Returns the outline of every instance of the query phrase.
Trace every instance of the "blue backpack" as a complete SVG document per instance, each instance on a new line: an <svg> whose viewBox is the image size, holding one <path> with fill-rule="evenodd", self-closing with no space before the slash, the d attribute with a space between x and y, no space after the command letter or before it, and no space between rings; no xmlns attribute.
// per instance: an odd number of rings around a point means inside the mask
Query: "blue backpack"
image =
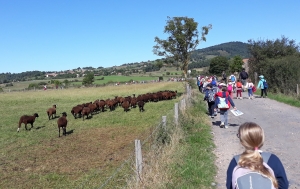
<svg viewBox="0 0 300 189"><path fill-rule="evenodd" d="M235 82L236 79L234 75L231 75L230 80L233 82Z"/></svg>
<svg viewBox="0 0 300 189"><path fill-rule="evenodd" d="M268 87L268 85L265 79L263 82L263 85L266 90Z"/></svg>
<svg viewBox="0 0 300 189"><path fill-rule="evenodd" d="M212 86L216 86L217 84L215 80L212 80L211 84Z"/></svg>

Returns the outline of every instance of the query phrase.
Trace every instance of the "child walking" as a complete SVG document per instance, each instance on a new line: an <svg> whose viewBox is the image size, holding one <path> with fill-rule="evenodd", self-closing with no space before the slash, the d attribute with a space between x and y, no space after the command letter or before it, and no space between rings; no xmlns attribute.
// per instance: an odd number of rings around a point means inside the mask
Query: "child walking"
<svg viewBox="0 0 300 189"><path fill-rule="evenodd" d="M233 98L233 82L232 84L231 80L229 80L227 86L227 90L229 94L230 97Z"/></svg>
<svg viewBox="0 0 300 189"><path fill-rule="evenodd" d="M240 98L238 97L239 95L241 100L242 98L242 86L243 86L240 79L238 79L236 83L236 89L237 95L236 96L238 100Z"/></svg>
<svg viewBox="0 0 300 189"><path fill-rule="evenodd" d="M251 80L252 79L248 79L247 87L248 91L248 97L249 99L253 99L253 90L252 89L254 85Z"/></svg>
<svg viewBox="0 0 300 189"><path fill-rule="evenodd" d="M206 87L204 100L206 100L207 101L208 107L209 116L211 116L211 118L214 118L215 114L214 110L215 100L215 92L211 84L208 84Z"/></svg>
<svg viewBox="0 0 300 189"><path fill-rule="evenodd" d="M228 102L228 108L219 108L220 110L220 117L221 121L220 128L224 128L224 126L226 130L228 127L228 110L230 109L230 105L231 106L236 110L235 104L234 103L229 95L229 93L227 91L227 86L223 86L221 91L215 94L216 99L217 98L221 97L222 98L226 98L226 100L224 100ZM218 107L218 105L216 102L215 105L214 110L216 111Z"/></svg>

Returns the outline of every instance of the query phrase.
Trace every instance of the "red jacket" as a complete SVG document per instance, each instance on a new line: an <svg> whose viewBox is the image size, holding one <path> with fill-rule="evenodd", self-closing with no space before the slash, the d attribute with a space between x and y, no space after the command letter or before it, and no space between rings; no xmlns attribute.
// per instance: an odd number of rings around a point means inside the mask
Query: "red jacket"
<svg viewBox="0 0 300 189"><path fill-rule="evenodd" d="M229 109L231 105L234 107L235 107L235 105L230 96L228 92L226 91L225 93L228 100L228 103ZM215 98L219 97L223 97L223 91L219 91L221 92L217 92L215 95ZM217 108L217 104L215 104L215 108Z"/></svg>

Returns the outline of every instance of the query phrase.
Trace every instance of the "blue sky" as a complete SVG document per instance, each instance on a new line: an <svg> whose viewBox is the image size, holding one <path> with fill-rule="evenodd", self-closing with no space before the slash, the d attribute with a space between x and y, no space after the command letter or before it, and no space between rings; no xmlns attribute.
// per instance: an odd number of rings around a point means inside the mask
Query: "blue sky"
<svg viewBox="0 0 300 189"><path fill-rule="evenodd" d="M233 41L246 42L250 39L257 40L276 39L284 36L295 40L299 45L300 39L300 0L263 0L213 0L89 0L0 0L0 73L18 73L28 71L58 71L91 66L95 68L102 66L107 67L129 63L151 60L162 58L153 54L154 36L165 39L166 35L163 32L167 17L187 16L193 18L199 25L199 32L201 27L212 23L212 29L207 36L207 41L199 44L198 49Z"/></svg>

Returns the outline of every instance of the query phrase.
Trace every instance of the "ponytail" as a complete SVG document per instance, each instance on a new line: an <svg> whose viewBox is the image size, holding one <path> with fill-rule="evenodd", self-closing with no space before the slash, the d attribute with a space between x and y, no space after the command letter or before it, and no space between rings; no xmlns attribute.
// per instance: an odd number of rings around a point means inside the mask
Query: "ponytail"
<svg viewBox="0 0 300 189"><path fill-rule="evenodd" d="M238 164L242 167L246 167L252 170L260 173L271 179L272 182L275 188L278 188L278 183L275 177L272 173L272 170L270 170L266 167L264 166L262 157L259 150L263 145L264 141L264 132L262 128L258 125L256 123L250 122L246 122L239 127L239 136L241 144L245 147L245 151L241 154Z"/></svg>
<svg viewBox="0 0 300 189"><path fill-rule="evenodd" d="M264 166L263 161L263 159L259 151L260 150L245 150L241 155L238 164L242 167L246 167L253 171L254 171L258 172L271 179L272 182L275 188L278 188L278 183L276 179L272 173L268 168Z"/></svg>

